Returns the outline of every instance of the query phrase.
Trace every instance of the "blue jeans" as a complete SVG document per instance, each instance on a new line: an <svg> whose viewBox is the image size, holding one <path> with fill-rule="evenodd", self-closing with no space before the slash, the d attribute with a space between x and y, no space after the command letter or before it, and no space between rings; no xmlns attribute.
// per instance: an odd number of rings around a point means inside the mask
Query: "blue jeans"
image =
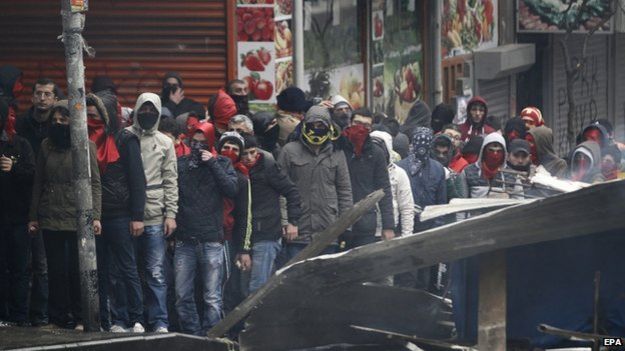
<svg viewBox="0 0 625 351"><path fill-rule="evenodd" d="M137 244L137 239L133 238L129 230L130 218L116 218L102 221L103 235L107 242L109 250L108 253L110 262L108 279L109 283L109 296L111 319L111 324L121 326L127 328L132 327L137 322L143 323L143 298L135 255Z"/></svg>
<svg viewBox="0 0 625 351"><path fill-rule="evenodd" d="M225 262L224 257L224 248L222 244L217 242L200 243L177 241L176 244L174 260L175 270L176 298L176 307L182 332L200 336L204 336L207 331L221 320L223 311L222 280ZM195 301L195 282L196 276L201 277L203 290L204 313L201 323L199 318Z"/></svg>
<svg viewBox="0 0 625 351"><path fill-rule="evenodd" d="M249 292L250 294L254 292L264 285L271 275L275 265L275 259L281 248L280 241L260 241L253 244L252 253L252 264L250 281L249 286Z"/></svg>
<svg viewBox="0 0 625 351"><path fill-rule="evenodd" d="M287 263L304 249L308 244L302 243L286 243L282 248L276 261L276 267L279 269L284 267ZM325 248L319 255L333 254L338 252L338 244L331 244Z"/></svg>
<svg viewBox="0 0 625 351"><path fill-rule="evenodd" d="M145 305L147 317L147 323L150 328L155 329L162 327L168 328L167 297L167 288L164 271L164 264L166 245L163 225L152 225L145 227L144 232L139 238L140 250L142 255L145 272L146 289L145 294Z"/></svg>

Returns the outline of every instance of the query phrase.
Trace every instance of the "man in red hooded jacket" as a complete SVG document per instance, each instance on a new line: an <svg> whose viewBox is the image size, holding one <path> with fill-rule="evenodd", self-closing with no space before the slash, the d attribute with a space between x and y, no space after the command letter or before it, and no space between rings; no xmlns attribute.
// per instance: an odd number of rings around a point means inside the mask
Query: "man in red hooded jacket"
<svg viewBox="0 0 625 351"><path fill-rule="evenodd" d="M488 109L486 100L479 96L476 96L469 100L467 107L467 115L465 123L460 126L463 141L467 142L471 136L484 136L496 131L484 122L488 113Z"/></svg>

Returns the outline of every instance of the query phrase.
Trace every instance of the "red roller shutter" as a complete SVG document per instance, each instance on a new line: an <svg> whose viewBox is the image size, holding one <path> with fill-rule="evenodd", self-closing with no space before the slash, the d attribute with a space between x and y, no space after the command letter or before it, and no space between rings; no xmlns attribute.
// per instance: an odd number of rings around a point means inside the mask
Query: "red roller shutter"
<svg viewBox="0 0 625 351"><path fill-rule="evenodd" d="M97 75L107 75L116 83L122 105L133 107L137 95L146 91L160 93L161 78L167 70L178 71L183 77L186 96L206 104L208 97L224 85L228 77L228 6L232 6L228 0L169 1L159 0L101 0L90 2L84 37L96 51L95 59L85 57L86 75L86 87L90 87L91 79ZM65 73L64 48L58 37L61 33L60 1L40 0L0 1L0 64L13 64L24 71L25 84L29 89L38 77L49 77L58 82L64 88L66 84ZM30 94L22 99L23 106L27 106Z"/></svg>

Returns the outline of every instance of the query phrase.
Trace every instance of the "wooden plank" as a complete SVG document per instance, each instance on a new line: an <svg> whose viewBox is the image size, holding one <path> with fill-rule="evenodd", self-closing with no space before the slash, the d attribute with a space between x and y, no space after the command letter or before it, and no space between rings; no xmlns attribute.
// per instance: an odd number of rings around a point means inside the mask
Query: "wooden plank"
<svg viewBox="0 0 625 351"><path fill-rule="evenodd" d="M340 217L336 223L328 227L321 233L314 235L315 239L287 264L288 265L299 260L304 260L315 256L319 254L329 245L351 226L365 213L375 206L379 200L383 197L384 191L379 189L360 201ZM248 315L251 310L256 306L268 295L282 284L286 276L281 274L276 274L269 279L265 285L247 298L220 322L211 329L207 334L209 337L216 338L222 336L231 328Z"/></svg>
<svg viewBox="0 0 625 351"><path fill-rule="evenodd" d="M469 346L465 346L454 344L447 342L438 340L434 340L422 338L414 335L408 335L397 333L390 331L364 327L356 325L352 325L351 327L356 330L359 330L386 335L390 339L395 339L406 340L411 341L419 345L445 349L455 350L472 351L477 351L478 349Z"/></svg>
<svg viewBox="0 0 625 351"><path fill-rule="evenodd" d="M479 268L478 327L478 348L481 350L506 350L506 274L506 258L504 249L480 256Z"/></svg>

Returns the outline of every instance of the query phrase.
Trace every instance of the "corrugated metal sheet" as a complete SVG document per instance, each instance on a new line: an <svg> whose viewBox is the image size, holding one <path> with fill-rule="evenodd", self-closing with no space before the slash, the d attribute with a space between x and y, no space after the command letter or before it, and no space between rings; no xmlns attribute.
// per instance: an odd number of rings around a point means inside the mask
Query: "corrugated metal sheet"
<svg viewBox="0 0 625 351"><path fill-rule="evenodd" d="M479 95L483 97L488 103L488 114L500 118L502 122L509 118L510 102L510 84L509 77L492 80L480 80L478 83L478 87Z"/></svg>
<svg viewBox="0 0 625 351"><path fill-rule="evenodd" d="M123 104L132 106L138 94L145 91L160 92L161 78L165 72L172 70L180 72L185 83L185 95L205 104L209 96L225 84L227 77L227 29L226 12L227 0L170 1L161 0L110 0L106 1L91 1L84 36L90 46L96 49L96 59L85 58L87 88L94 75L109 75L119 87L120 98ZM45 76L54 79L65 87L64 47L57 37L61 32L60 1L40 0L0 1L0 64L12 64L25 71L25 84L29 88L36 78Z"/></svg>
<svg viewBox="0 0 625 351"><path fill-rule="evenodd" d="M625 34L616 34L615 55L615 110L615 129L617 140L625 140Z"/></svg>
<svg viewBox="0 0 625 351"><path fill-rule="evenodd" d="M587 51L588 63L574 86L576 109L574 125L577 131L594 119L605 118L608 113L608 66L609 49L608 44L609 36L595 35L589 40ZM563 54L559 42L561 35L555 35L552 50L553 68L551 72L552 106L553 116L546 116L547 124L554 130L554 146L557 153L564 154L569 150L567 134L567 120L568 106L566 90L566 78ZM570 42L569 47L570 54L575 57L581 55L584 35L574 35Z"/></svg>

